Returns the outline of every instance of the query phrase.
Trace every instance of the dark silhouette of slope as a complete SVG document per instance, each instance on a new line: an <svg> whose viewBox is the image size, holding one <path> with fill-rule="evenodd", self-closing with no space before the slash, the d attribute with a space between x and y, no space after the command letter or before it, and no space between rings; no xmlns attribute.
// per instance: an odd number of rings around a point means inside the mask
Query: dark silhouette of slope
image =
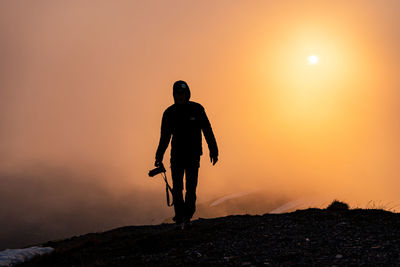
<svg viewBox="0 0 400 267"><path fill-rule="evenodd" d="M163 224L155 226L139 226L125 227L102 233L94 233L59 241L49 242L43 245L55 247L55 253L35 259L22 266L93 266L194 265L293 265L297 264L322 266L333 265L360 265L365 264L374 266L397 265L400 261L400 214L381 210L349 210L335 211L316 209L309 209L283 214L267 214L260 216L241 215L212 219L200 219L194 221L189 229L179 230L172 224Z"/></svg>

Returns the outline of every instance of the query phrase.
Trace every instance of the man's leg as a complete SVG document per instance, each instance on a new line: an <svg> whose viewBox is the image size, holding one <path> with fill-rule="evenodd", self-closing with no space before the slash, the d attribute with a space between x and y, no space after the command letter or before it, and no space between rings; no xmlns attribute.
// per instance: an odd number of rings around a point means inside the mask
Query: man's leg
<svg viewBox="0 0 400 267"><path fill-rule="evenodd" d="M186 189L185 202L184 219L189 222L195 212L196 208L195 203L196 205L196 189L198 181L198 172L199 168L198 165L193 165L186 168Z"/></svg>
<svg viewBox="0 0 400 267"><path fill-rule="evenodd" d="M176 223L180 223L183 221L184 213L184 209L183 192L182 194L183 188L183 182L184 168L179 166L173 166L172 164L171 169L173 184L173 199L174 205L175 215L174 219Z"/></svg>

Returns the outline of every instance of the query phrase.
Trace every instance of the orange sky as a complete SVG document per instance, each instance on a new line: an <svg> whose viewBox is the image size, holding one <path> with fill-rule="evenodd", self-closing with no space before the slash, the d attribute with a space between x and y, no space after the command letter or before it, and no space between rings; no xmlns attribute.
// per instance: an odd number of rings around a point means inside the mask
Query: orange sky
<svg viewBox="0 0 400 267"><path fill-rule="evenodd" d="M192 92L192 100L204 105L214 130L220 150L220 160L214 168L209 165L207 148L201 163L199 188L199 201L225 194L246 190L261 189L285 194L308 195L329 195L363 205L369 200L400 201L398 151L399 146L400 24L398 14L400 4L397 0L371 1L197 1L153 1L44 1L26 2L4 1L0 3L0 102L0 171L9 173L22 168L29 172L29 166L57 166L69 170L90 172L96 183L104 184L113 195L123 194L138 188L152 194L165 194L161 180L147 179L147 170L152 168L159 135L162 112L173 102L172 85L175 80L187 80ZM311 53L320 56L319 65L309 66L306 59Z"/></svg>

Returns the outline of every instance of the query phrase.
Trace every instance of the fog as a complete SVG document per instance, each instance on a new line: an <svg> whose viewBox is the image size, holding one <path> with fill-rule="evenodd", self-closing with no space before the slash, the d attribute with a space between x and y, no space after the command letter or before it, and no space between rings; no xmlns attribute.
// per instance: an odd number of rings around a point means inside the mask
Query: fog
<svg viewBox="0 0 400 267"><path fill-rule="evenodd" d="M205 141L199 179L198 203L202 205L223 196L245 192L257 192L258 201L252 196L240 210L229 207L208 214L215 216L244 212L263 213L260 203L265 203L267 212L288 201L310 197L324 200L313 202L319 207L334 198L346 201L353 207L366 207L370 201L375 201L387 209L399 203L399 98L400 27L397 12L400 4L395 1L351 1L336 1L329 4L316 1L269 1L258 2L236 1L204 1L197 3L161 1L69 1L2 1L0 8L0 248L15 247L121 226L160 223L172 216L172 210L165 205L165 187L160 177L151 179L147 177L148 170L152 168L159 137L162 112L173 103L172 83L180 79L186 80L191 88L192 100L204 105L212 125L220 151L220 160L214 168L210 165ZM320 67L311 69L301 63L308 53L317 53L321 58ZM168 166L169 156L168 149L164 161Z"/></svg>

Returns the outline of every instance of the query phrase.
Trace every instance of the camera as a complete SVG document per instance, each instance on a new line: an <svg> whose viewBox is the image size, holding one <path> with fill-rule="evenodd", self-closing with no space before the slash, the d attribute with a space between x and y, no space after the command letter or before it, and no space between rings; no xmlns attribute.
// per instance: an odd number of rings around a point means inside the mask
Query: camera
<svg viewBox="0 0 400 267"><path fill-rule="evenodd" d="M148 174L150 178L151 177L152 177L160 173L165 172L166 172L166 171L163 165L161 164L160 166L155 168L155 169L150 170Z"/></svg>

